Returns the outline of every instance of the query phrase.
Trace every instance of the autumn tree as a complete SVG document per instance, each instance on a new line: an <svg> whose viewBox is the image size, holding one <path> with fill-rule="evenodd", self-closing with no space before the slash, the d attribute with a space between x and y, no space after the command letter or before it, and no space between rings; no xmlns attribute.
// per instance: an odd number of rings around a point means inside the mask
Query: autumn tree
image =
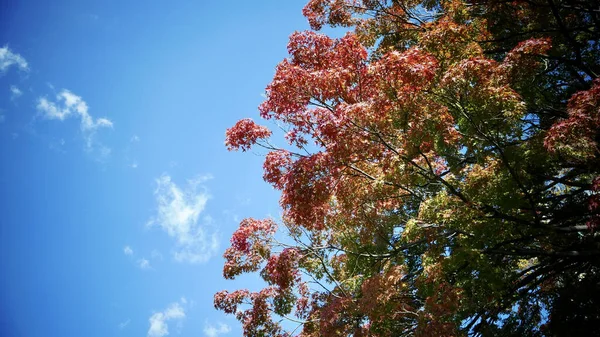
<svg viewBox="0 0 600 337"><path fill-rule="evenodd" d="M600 4L592 0L310 0L303 11L313 30L293 33L288 46L289 56L277 66L273 81L267 86L265 102L259 107L260 117L285 130L286 143L279 145L270 129L245 118L226 131L226 146L231 150L265 149L264 179L281 192L282 220L243 219L225 254L224 278L231 279L244 273L259 272L266 285L261 291L223 291L215 294L215 307L238 318L246 336L589 336L600 332L600 152ZM347 30L342 38L332 38L317 32L326 25ZM277 229L288 236L278 241Z"/></svg>

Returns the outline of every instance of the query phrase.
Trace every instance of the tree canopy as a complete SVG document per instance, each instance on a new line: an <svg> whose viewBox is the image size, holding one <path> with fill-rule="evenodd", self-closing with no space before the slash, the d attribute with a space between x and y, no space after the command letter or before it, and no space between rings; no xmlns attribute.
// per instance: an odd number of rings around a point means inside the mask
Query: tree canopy
<svg viewBox="0 0 600 337"><path fill-rule="evenodd" d="M215 294L215 307L238 318L246 336L590 336L600 329L600 150L600 3L592 0L312 0L302 10L313 30L293 33L288 44L289 56L278 65L260 109L260 117L283 129L288 144L278 145L270 129L249 119L241 120L226 132L226 146L231 150L266 149L263 178L281 192L282 220L243 219L225 254L224 278L231 279L245 273L259 273L266 285L261 291L223 291ZM318 32L324 25L343 28L348 32L339 39ZM276 231L286 232L287 239L277 240Z"/></svg>

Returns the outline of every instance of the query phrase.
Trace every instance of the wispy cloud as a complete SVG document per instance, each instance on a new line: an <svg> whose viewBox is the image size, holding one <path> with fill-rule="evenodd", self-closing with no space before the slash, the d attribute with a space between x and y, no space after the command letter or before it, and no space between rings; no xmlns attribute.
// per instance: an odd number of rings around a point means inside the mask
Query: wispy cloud
<svg viewBox="0 0 600 337"><path fill-rule="evenodd" d="M136 255L134 251L131 247L127 245L123 249L123 253L128 257L130 261L134 262L136 266L143 270L154 270L150 260L144 257L136 258ZM151 258L154 260L162 260L162 255L156 250L151 251Z"/></svg>
<svg viewBox="0 0 600 337"><path fill-rule="evenodd" d="M157 215L149 221L148 225L161 228L177 241L174 251L174 256L177 261L185 261L193 263L205 262L214 255L218 248L218 237L216 232L208 233L210 217L199 218L204 209L209 198L208 192L201 184L211 177L201 177L187 181L187 185L184 190L174 183L169 175L164 174L156 180L157 187L154 193L157 201Z"/></svg>
<svg viewBox="0 0 600 337"><path fill-rule="evenodd" d="M226 334L230 332L231 330L230 326L226 324L219 322L218 321L217 326L211 325L213 324L205 323L205 325L203 331L206 337L216 337L219 335Z"/></svg>
<svg viewBox="0 0 600 337"><path fill-rule="evenodd" d="M125 246L123 250L124 254L128 256L129 256L133 255L133 251L131 247L129 246Z"/></svg>
<svg viewBox="0 0 600 337"><path fill-rule="evenodd" d="M144 258L142 258L137 261L139 268L143 270L148 270L152 269L152 267L149 260L148 260Z"/></svg>
<svg viewBox="0 0 600 337"><path fill-rule="evenodd" d="M135 135L131 136L129 142L125 147L123 151L125 160L127 162L126 166L132 169L136 169L140 166L138 161L132 153L132 152L136 152L135 149L140 141L140 137L134 134Z"/></svg>
<svg viewBox="0 0 600 337"><path fill-rule="evenodd" d="M179 302L174 302L168 306L165 310L152 314L149 319L150 326L147 335L149 337L161 337L169 334L168 326L167 322L172 321L177 321L181 322L185 317L185 311Z"/></svg>
<svg viewBox="0 0 600 337"><path fill-rule="evenodd" d="M0 48L0 72L3 73L8 70L11 66L15 66L23 71L28 71L29 67L27 61L20 55L11 51L9 47L5 45L5 46Z"/></svg>
<svg viewBox="0 0 600 337"><path fill-rule="evenodd" d="M151 258L156 260L161 261L164 259L162 254L158 250L154 249L151 253Z"/></svg>
<svg viewBox="0 0 600 337"><path fill-rule="evenodd" d="M39 98L37 108L43 113L45 118L63 120L73 115L80 118L81 131L93 131L102 127L112 127L113 123L109 120L105 118L99 118L95 119L88 113L88 105L81 97L74 94L70 90L63 89L56 97L56 102L52 102L44 97Z"/></svg>
<svg viewBox="0 0 600 337"><path fill-rule="evenodd" d="M17 86L13 85L10 86L11 98L9 98L13 101L20 97L23 93L22 92Z"/></svg>
<svg viewBox="0 0 600 337"><path fill-rule="evenodd" d="M94 137L98 129L103 128L113 128L113 123L109 119L103 118L95 118L90 115L88 105L81 97L74 94L70 90L63 89L56 97L56 101L51 101L44 97L38 98L37 109L45 119L58 120L62 121L72 116L80 119L80 128L86 144L86 149L90 151L96 150L102 159L110 155L111 150L95 141Z"/></svg>
<svg viewBox="0 0 600 337"><path fill-rule="evenodd" d="M118 325L119 329L123 330L124 329L128 326L131 321L130 319L125 320L127 321L122 322Z"/></svg>

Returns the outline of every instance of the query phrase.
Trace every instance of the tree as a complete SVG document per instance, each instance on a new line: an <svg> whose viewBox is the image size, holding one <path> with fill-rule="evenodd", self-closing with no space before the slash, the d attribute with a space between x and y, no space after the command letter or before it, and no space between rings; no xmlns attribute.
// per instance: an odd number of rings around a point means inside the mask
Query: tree
<svg viewBox="0 0 600 337"><path fill-rule="evenodd" d="M231 279L243 273L259 272L267 285L260 291L223 291L215 294L215 307L240 319L246 336L568 336L575 324L579 331L591 336L600 321L599 304L600 278L600 156L600 4L595 0L311 0L303 10L313 30L291 34L288 48L290 56L278 65L259 115L285 129L288 146L275 146L269 129L245 118L226 132L227 148L245 151L256 145L267 150L263 178L281 192L282 221L243 219L225 254L224 278ZM341 38L331 38L317 32L324 25L343 27L349 32ZM290 238L281 242L274 237L279 224Z"/></svg>

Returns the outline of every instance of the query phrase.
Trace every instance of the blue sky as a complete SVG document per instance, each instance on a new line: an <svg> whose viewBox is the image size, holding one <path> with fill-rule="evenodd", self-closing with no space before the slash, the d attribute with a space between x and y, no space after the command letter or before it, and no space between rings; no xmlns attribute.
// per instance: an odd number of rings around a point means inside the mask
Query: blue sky
<svg viewBox="0 0 600 337"><path fill-rule="evenodd" d="M279 61L285 57L288 36L295 30L308 29L300 10L306 1L190 1L186 0L112 1L0 1L0 194L2 205L0 223L0 336L59 336L237 336L242 333L234 319L214 310L212 296L217 290L260 286L254 276L231 282L222 280L222 253L242 217L278 217L277 193L262 181L262 157L252 153L228 153L224 146L224 131L240 118L259 116L256 109Z"/></svg>

